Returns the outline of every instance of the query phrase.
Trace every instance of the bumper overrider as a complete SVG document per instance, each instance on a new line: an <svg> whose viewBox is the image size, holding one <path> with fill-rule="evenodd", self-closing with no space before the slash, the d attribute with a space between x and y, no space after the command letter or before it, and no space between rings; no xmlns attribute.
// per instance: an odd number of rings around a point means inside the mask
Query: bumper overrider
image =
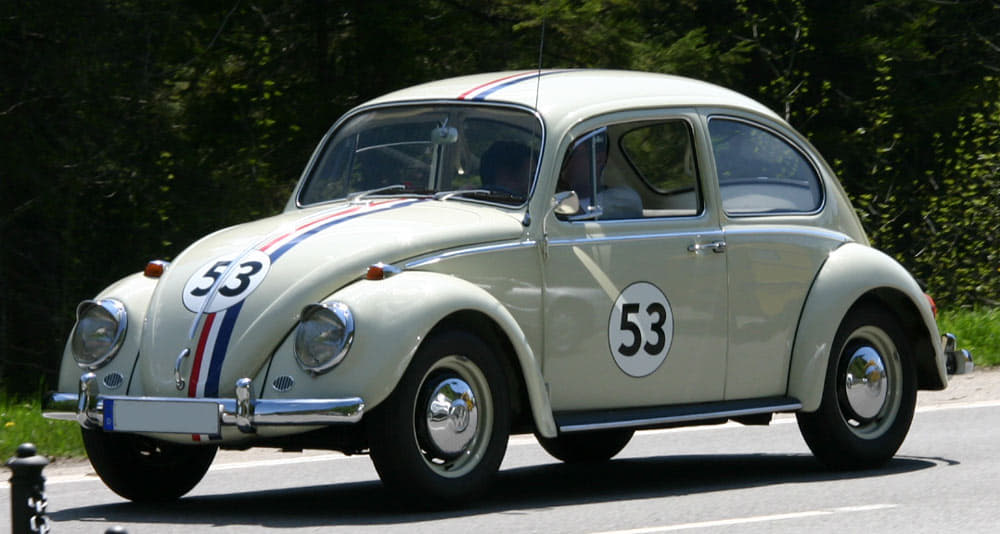
<svg viewBox="0 0 1000 534"><path fill-rule="evenodd" d="M52 393L44 400L43 415L49 419L76 420L83 428L94 429L100 428L107 431L220 435L222 427L236 427L240 432L250 434L261 426L310 427L359 422L366 407L362 398L356 397L337 399L255 399L250 378L239 379L236 383L235 398L188 398L109 396L100 394L97 376L89 372L81 375L79 393Z"/></svg>
<svg viewBox="0 0 1000 534"><path fill-rule="evenodd" d="M947 332L942 338L942 346L946 359L946 369L948 374L964 374L971 373L974 368L973 360L969 351L965 349L957 349L957 339L955 335Z"/></svg>

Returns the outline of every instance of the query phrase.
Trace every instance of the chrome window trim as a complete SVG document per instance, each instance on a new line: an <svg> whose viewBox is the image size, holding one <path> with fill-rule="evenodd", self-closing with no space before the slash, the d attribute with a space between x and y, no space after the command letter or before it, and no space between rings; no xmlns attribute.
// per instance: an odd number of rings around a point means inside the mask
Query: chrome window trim
<svg viewBox="0 0 1000 534"><path fill-rule="evenodd" d="M522 248L532 248L538 245L535 240L520 240L522 241L497 243L492 244L468 247L435 254L431 256L413 260L404 264L404 269L414 269L423 267L448 259L465 256L485 253L506 250L510 250Z"/></svg>
<svg viewBox="0 0 1000 534"><path fill-rule="evenodd" d="M359 114L375 110L422 105L441 105L503 108L527 112L536 119L541 127L539 146L539 155L532 181L532 185L522 204L514 205L457 197L453 197L468 202L510 209L524 209L530 202L537 188L547 137L546 121L536 109L524 105L501 102L453 100L449 99L429 99L427 100L409 100L383 103L359 107L346 113L338 119L323 137L310 158L293 192L296 208L302 209L315 207L333 203L347 201L346 197L308 204L303 204L300 199L302 191L309 180L321 153L337 130L347 121Z"/></svg>
<svg viewBox="0 0 1000 534"><path fill-rule="evenodd" d="M715 168L715 181L720 190L719 206L723 214L727 217L736 219L775 216L793 216L797 217L815 215L823 211L826 205L828 197L826 183L821 168L807 150L806 150L794 139L776 129L749 118L721 113L706 115L706 132L709 138L709 147L712 151L712 161ZM716 163L715 147L711 140L711 121L716 119L743 123L750 126L758 128L774 135L785 142L794 150L799 153L812 168L819 185L820 201L817 208L811 211L796 211L798 210L737 213L731 213L725 209L721 197L721 185L718 175L718 167Z"/></svg>

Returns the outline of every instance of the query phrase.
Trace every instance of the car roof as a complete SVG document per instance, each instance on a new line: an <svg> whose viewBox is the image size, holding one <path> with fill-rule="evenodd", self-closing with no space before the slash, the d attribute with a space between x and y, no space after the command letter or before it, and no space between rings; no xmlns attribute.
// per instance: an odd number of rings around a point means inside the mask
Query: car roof
<svg viewBox="0 0 1000 534"><path fill-rule="evenodd" d="M785 123L777 114L755 100L736 92L710 83L673 75L632 71L588 69L551 69L497 72L463 76L426 83L393 92L367 102L363 106L405 101L447 100L513 103L537 110L542 116L550 119L582 117L624 109L663 107L693 107L698 106L740 109L757 113L779 122Z"/></svg>

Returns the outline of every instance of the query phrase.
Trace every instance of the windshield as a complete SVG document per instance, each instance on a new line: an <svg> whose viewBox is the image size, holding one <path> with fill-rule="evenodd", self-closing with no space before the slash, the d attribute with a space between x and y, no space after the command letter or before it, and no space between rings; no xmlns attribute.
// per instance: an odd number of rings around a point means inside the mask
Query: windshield
<svg viewBox="0 0 1000 534"><path fill-rule="evenodd" d="M439 198L457 198L511 205L523 205L531 191L537 167L542 135L540 119L525 110L504 107L445 104L427 104L379 108L360 113L346 120L328 140L310 172L298 198L299 205L308 205L337 199L393 195L435 195Z"/></svg>

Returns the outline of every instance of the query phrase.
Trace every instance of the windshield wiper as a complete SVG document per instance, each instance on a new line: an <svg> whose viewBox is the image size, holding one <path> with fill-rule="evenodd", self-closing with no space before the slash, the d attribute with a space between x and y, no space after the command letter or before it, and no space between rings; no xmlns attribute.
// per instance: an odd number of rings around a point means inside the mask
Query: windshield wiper
<svg viewBox="0 0 1000 534"><path fill-rule="evenodd" d="M439 192L434 195L434 200L447 200L453 197L470 197L474 199L480 200L523 203L526 196L517 194L501 189L461 189L459 190L445 191Z"/></svg>
<svg viewBox="0 0 1000 534"><path fill-rule="evenodd" d="M419 190L415 189L408 189L406 185L402 184L393 184L395 185L386 186L365 191L352 193L347 196L348 203L356 203L365 199L370 196L391 191L402 190L396 195L408 197L428 197L435 193L429 190L423 189Z"/></svg>
<svg viewBox="0 0 1000 534"><path fill-rule="evenodd" d="M370 195L387 191L400 189L405 190L406 186L402 184L394 184L391 185L359 192L352 193L347 196L347 200L350 202L357 202Z"/></svg>
<svg viewBox="0 0 1000 534"><path fill-rule="evenodd" d="M458 189L460 190L443 191L439 192L434 195L434 200L447 200L455 196L462 196L468 194L489 194L491 191L484 189Z"/></svg>

